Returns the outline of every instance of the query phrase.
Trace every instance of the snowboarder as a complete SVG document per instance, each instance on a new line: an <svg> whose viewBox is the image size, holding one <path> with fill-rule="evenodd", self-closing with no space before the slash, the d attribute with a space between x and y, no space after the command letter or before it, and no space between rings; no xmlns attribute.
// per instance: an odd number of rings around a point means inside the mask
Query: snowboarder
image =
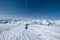
<svg viewBox="0 0 60 40"><path fill-rule="evenodd" d="M28 29L28 25L30 25L28 23L24 25L26 26L25 29Z"/></svg>

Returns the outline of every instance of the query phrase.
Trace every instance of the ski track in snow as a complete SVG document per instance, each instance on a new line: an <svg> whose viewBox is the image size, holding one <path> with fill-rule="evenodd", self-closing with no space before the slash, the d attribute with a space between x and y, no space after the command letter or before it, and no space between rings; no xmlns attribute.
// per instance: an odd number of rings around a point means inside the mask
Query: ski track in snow
<svg viewBox="0 0 60 40"><path fill-rule="evenodd" d="M29 25L28 29L25 29L25 25L7 25L6 28L4 24L3 28L1 24L0 31L0 40L60 40L60 26L56 25L49 26L45 25L32 24L34 25Z"/></svg>

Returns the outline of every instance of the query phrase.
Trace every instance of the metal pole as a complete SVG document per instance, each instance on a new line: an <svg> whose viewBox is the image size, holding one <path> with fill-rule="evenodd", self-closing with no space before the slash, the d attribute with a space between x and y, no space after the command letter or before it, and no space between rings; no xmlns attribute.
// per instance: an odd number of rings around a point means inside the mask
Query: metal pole
<svg viewBox="0 0 60 40"><path fill-rule="evenodd" d="M25 13L27 13L27 0L25 0Z"/></svg>
<svg viewBox="0 0 60 40"><path fill-rule="evenodd" d="M27 0L25 0L25 13L27 13ZM25 29L28 29L28 24L26 22L25 27Z"/></svg>

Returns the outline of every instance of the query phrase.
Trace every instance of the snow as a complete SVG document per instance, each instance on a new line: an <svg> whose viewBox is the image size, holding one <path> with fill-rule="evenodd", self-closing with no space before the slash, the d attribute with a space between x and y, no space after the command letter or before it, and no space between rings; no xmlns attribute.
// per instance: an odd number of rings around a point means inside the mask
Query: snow
<svg viewBox="0 0 60 40"><path fill-rule="evenodd" d="M60 31L60 25L56 22L58 21L46 20L30 20L32 21L28 20L27 21L25 20L21 21L23 20L19 20L13 21L15 20L11 21L7 20L8 21L10 21L6 24L1 23L0 26L0 40L60 40L60 33L59 29ZM25 24L28 23L29 24L28 29L25 29ZM51 23L51 25L47 25L50 24ZM41 23L43 24L40 24Z"/></svg>
<svg viewBox="0 0 60 40"><path fill-rule="evenodd" d="M60 20L56 20L55 22L56 24L60 24Z"/></svg>

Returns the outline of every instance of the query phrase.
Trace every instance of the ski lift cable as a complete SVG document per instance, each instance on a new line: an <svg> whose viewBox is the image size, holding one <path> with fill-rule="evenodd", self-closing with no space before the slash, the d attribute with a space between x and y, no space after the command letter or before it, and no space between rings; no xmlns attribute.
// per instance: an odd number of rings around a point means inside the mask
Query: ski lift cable
<svg viewBox="0 0 60 40"><path fill-rule="evenodd" d="M48 2L44 7L44 8L48 6L50 4L52 4L50 3L54 0L49 0Z"/></svg>
<svg viewBox="0 0 60 40"><path fill-rule="evenodd" d="M25 13L27 13L27 0L25 0Z"/></svg>

